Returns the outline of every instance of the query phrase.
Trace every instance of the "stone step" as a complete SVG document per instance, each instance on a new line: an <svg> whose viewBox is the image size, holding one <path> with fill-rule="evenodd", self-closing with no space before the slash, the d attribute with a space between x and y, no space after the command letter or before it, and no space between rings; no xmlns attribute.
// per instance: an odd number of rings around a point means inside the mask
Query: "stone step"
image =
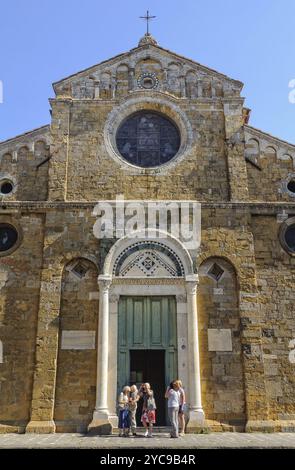
<svg viewBox="0 0 295 470"><path fill-rule="evenodd" d="M171 428L168 426L154 426L153 429L153 433L164 433L169 434ZM145 428L143 427L137 427L136 432L139 434L144 434L145 432ZM117 434L119 433L119 429L117 428L113 428L113 434Z"/></svg>

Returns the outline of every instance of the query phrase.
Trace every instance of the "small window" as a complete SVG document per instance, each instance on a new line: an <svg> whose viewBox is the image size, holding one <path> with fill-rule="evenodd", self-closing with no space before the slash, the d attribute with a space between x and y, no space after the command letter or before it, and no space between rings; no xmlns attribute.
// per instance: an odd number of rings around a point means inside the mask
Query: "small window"
<svg viewBox="0 0 295 470"><path fill-rule="evenodd" d="M224 272L223 268L216 263L214 263L210 269L209 268L208 275L212 278L217 282L219 281L224 273Z"/></svg>
<svg viewBox="0 0 295 470"><path fill-rule="evenodd" d="M0 191L1 195L7 195L11 193L12 193L14 186L12 182L13 181L7 180L2 180L0 183Z"/></svg>
<svg viewBox="0 0 295 470"><path fill-rule="evenodd" d="M287 187L288 191L289 191L294 194L295 194L295 179L293 179L289 181L287 185Z"/></svg>
<svg viewBox="0 0 295 470"><path fill-rule="evenodd" d="M81 279L85 277L87 272L88 272L89 268L87 263L82 261L80 261L73 267L72 271L75 275Z"/></svg>
<svg viewBox="0 0 295 470"><path fill-rule="evenodd" d="M289 255L294 256L295 256L295 217L290 217L290 218L286 220L282 224L280 228L279 235L279 239L283 248Z"/></svg>
<svg viewBox="0 0 295 470"><path fill-rule="evenodd" d="M149 77L147 77L143 79L143 87L147 89L153 88L154 84L153 79Z"/></svg>
<svg viewBox="0 0 295 470"><path fill-rule="evenodd" d="M4 253L12 249L16 244L18 240L18 233L16 229L12 226L8 224L0 224L0 253Z"/></svg>
<svg viewBox="0 0 295 470"><path fill-rule="evenodd" d="M285 232L285 242L287 246L291 252L295 253L295 223L292 225L288 226Z"/></svg>

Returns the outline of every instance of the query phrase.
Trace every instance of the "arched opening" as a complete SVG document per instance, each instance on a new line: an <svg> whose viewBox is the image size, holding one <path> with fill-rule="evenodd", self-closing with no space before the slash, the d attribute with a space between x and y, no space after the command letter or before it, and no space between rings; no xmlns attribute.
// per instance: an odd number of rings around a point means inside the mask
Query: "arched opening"
<svg viewBox="0 0 295 470"><path fill-rule="evenodd" d="M96 378L96 338L98 315L98 300L97 269L95 265L84 257L72 261L64 267L62 280L59 333L59 342L55 399L54 419L57 432L81 432L85 431L92 417L93 410L95 406Z"/></svg>
<svg viewBox="0 0 295 470"><path fill-rule="evenodd" d="M202 391L204 411L208 422L218 430L236 430L243 431L246 421L245 398L244 379L241 346L241 327L238 301L239 297L237 277L234 267L225 259L216 257L205 260L199 268L198 308L200 339L200 358L202 374Z"/></svg>

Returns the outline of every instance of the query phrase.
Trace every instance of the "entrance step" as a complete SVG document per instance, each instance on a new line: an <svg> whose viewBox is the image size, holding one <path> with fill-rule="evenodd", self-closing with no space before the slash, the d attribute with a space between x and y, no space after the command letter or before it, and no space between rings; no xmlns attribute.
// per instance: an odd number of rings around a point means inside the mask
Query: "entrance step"
<svg viewBox="0 0 295 470"><path fill-rule="evenodd" d="M159 433L163 433L169 434L171 428L168 426L156 426L154 427L153 428L153 433L157 434ZM136 432L139 434L143 434L145 433L145 429L142 427L137 427ZM113 428L113 434L117 434L119 433L119 429L117 428Z"/></svg>

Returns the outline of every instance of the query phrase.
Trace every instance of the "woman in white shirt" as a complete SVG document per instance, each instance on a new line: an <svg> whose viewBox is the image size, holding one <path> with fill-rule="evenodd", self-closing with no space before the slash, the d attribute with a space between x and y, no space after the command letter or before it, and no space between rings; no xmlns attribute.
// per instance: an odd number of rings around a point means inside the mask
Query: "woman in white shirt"
<svg viewBox="0 0 295 470"><path fill-rule="evenodd" d="M177 381L173 381L167 389L165 395L168 400L168 414L170 422L172 427L171 434L171 438L179 438L178 423L178 415L179 409L181 402L181 398L179 388Z"/></svg>

